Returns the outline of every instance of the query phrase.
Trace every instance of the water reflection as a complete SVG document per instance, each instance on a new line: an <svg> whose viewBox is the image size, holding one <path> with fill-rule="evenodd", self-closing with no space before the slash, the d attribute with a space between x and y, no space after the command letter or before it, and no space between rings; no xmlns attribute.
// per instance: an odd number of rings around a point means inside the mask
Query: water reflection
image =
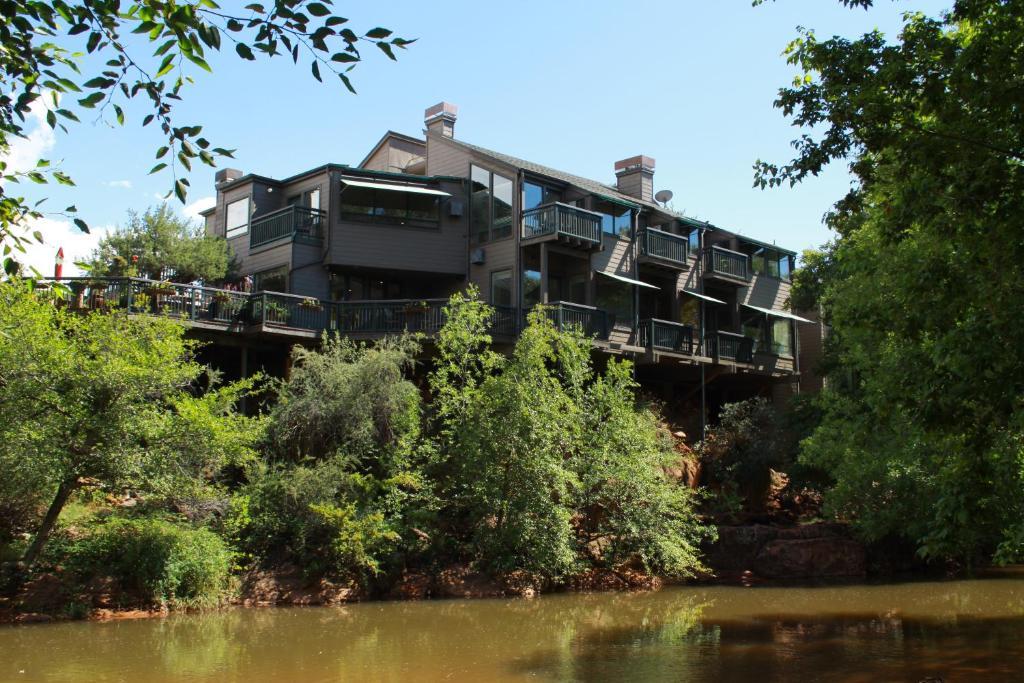
<svg viewBox="0 0 1024 683"><path fill-rule="evenodd" d="M584 681L619 680L684 681L919 681L930 676L950 681L1024 680L1024 579L1015 577L994 580L873 586L842 586L807 588L674 588L651 594L558 595L531 601L457 601L414 603L374 603L337 608L243 610L140 621L65 624L0 629L0 680L37 681L339 681L528 680Z"/></svg>

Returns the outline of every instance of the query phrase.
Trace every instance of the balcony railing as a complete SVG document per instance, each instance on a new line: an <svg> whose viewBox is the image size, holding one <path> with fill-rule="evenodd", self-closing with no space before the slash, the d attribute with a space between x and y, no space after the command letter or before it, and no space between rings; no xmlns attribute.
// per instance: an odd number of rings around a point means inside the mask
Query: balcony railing
<svg viewBox="0 0 1024 683"><path fill-rule="evenodd" d="M490 332L492 335L509 336L514 336L518 331L516 311L515 307L509 306L500 306L494 305L490 323Z"/></svg>
<svg viewBox="0 0 1024 683"><path fill-rule="evenodd" d="M552 235L577 240L588 245L601 245L601 214L556 202L531 209L523 213L522 238L527 239Z"/></svg>
<svg viewBox="0 0 1024 683"><path fill-rule="evenodd" d="M750 279L751 273L749 257L745 254L716 246L712 246L704 251L704 274L713 274L746 281Z"/></svg>
<svg viewBox="0 0 1024 683"><path fill-rule="evenodd" d="M399 334L405 332L420 332L428 334L436 334L446 321L443 311L448 301L444 299L418 300L359 301L339 302L333 304L332 330L348 334L368 333L373 334Z"/></svg>
<svg viewBox="0 0 1024 683"><path fill-rule="evenodd" d="M680 265L686 265L688 254L688 240L684 237L652 228L644 228L640 234L640 251L641 255Z"/></svg>
<svg viewBox="0 0 1024 683"><path fill-rule="evenodd" d="M567 330L574 327L580 329L585 336L607 339L609 331L609 317L606 311L594 307L568 302L550 302L545 307L545 312L549 320L560 330Z"/></svg>
<svg viewBox="0 0 1024 683"><path fill-rule="evenodd" d="M694 350L694 330L692 326L658 319L640 320L639 335L639 342L642 347L670 351L685 354L692 354Z"/></svg>
<svg viewBox="0 0 1024 683"><path fill-rule="evenodd" d="M250 228L250 249L283 239L289 239L318 243L322 240L325 211L297 206L289 206L252 220Z"/></svg>
<svg viewBox="0 0 1024 683"><path fill-rule="evenodd" d="M179 283L162 282L138 278L62 278L60 282L66 285L70 291L69 305L73 308L92 310L106 310L116 308L135 313L164 315L185 320L227 324L248 323L250 318L250 295L246 293Z"/></svg>
<svg viewBox="0 0 1024 683"><path fill-rule="evenodd" d="M732 360L737 362L748 363L752 362L753 352L753 339L739 334L718 331L716 332L708 332L705 336L705 354L717 360L722 359Z"/></svg>

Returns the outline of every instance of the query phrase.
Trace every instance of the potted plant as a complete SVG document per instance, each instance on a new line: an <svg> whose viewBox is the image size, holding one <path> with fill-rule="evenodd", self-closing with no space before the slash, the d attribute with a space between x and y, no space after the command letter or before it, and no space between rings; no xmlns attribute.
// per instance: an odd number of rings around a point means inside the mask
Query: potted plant
<svg viewBox="0 0 1024 683"><path fill-rule="evenodd" d="M264 305L264 312L263 319L266 324L288 325L290 321L290 312L287 307L275 301L267 301Z"/></svg>
<svg viewBox="0 0 1024 683"><path fill-rule="evenodd" d="M314 312L318 312L322 310L322 303L316 298L309 297L304 299L299 303L299 307L306 311Z"/></svg>

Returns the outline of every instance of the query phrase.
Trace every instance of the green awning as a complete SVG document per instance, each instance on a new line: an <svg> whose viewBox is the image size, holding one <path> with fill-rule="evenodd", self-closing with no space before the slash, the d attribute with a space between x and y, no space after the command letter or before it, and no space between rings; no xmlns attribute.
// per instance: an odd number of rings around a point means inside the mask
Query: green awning
<svg viewBox="0 0 1024 683"><path fill-rule="evenodd" d="M637 204L621 199L595 193L594 196L602 200L627 208L635 210L639 210L641 206Z"/></svg>

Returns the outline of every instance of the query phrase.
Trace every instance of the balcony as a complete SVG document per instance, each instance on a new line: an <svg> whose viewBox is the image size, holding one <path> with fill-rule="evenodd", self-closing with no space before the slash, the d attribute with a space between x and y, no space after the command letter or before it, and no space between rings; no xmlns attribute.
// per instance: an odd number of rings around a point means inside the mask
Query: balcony
<svg viewBox="0 0 1024 683"><path fill-rule="evenodd" d="M601 214L556 202L531 209L523 213L522 239L540 241L551 239L587 249L599 248L602 240Z"/></svg>
<svg viewBox="0 0 1024 683"><path fill-rule="evenodd" d="M751 363L753 359L753 339L739 334L719 331L706 333L704 340L704 353L716 361L721 359L744 363Z"/></svg>
<svg viewBox="0 0 1024 683"><path fill-rule="evenodd" d="M688 265L687 260L689 253L689 247L688 240L684 237L653 228L643 228L639 234L639 241L641 261L677 269L685 269Z"/></svg>
<svg viewBox="0 0 1024 683"><path fill-rule="evenodd" d="M704 251L703 273L705 277L712 277L733 282L749 282L751 275L750 259L748 255L716 246L711 246Z"/></svg>
<svg viewBox="0 0 1024 683"><path fill-rule="evenodd" d="M694 330L692 326L656 319L646 319L640 321L639 334L639 345L650 349L690 355L694 354Z"/></svg>
<svg viewBox="0 0 1024 683"><path fill-rule="evenodd" d="M291 240L303 243L318 245L322 242L325 219L325 211L296 206L289 206L252 220L250 227L250 248L260 247L281 240Z"/></svg>
<svg viewBox="0 0 1024 683"><path fill-rule="evenodd" d="M558 301L545 304L544 308L547 318L560 330L568 330L574 327L580 329L585 336L606 339L610 329L609 316L606 311L593 307L575 303ZM526 327L526 317L529 311L523 311L523 327Z"/></svg>
<svg viewBox="0 0 1024 683"><path fill-rule="evenodd" d="M118 309L137 314L162 315L186 321L230 326L248 323L250 310L250 295L246 293L177 283L161 282L139 278L62 278L60 282L69 288L71 295L67 305L76 310L107 310Z"/></svg>

